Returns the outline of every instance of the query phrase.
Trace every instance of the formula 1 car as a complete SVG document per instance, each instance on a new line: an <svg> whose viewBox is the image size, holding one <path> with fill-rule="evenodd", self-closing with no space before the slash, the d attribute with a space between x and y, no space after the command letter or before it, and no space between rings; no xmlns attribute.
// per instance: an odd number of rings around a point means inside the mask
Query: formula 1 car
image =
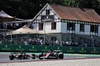
<svg viewBox="0 0 100 66"><path fill-rule="evenodd" d="M22 52L16 53L18 52L13 52L15 53L12 53L9 55L9 59L12 60L16 58L17 59L21 59L19 60L24 59L29 59L30 58L35 59L35 54L30 55L32 54L27 54Z"/></svg>
<svg viewBox="0 0 100 66"><path fill-rule="evenodd" d="M46 53L42 53L38 55L38 57L40 60L43 59L63 59L64 57L63 51L62 53L60 50L53 50L55 51L52 50Z"/></svg>

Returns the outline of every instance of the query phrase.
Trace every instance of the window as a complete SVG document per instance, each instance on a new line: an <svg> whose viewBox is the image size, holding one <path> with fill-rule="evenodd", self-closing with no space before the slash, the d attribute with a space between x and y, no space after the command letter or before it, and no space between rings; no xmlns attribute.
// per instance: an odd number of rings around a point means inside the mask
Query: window
<svg viewBox="0 0 100 66"><path fill-rule="evenodd" d="M39 23L39 30L43 30L43 23Z"/></svg>
<svg viewBox="0 0 100 66"><path fill-rule="evenodd" d="M67 30L75 30L75 23L67 23Z"/></svg>
<svg viewBox="0 0 100 66"><path fill-rule="evenodd" d="M84 24L80 24L80 31L83 32L84 32Z"/></svg>
<svg viewBox="0 0 100 66"><path fill-rule="evenodd" d="M91 27L90 31L93 32L94 32L94 25L91 25Z"/></svg>
<svg viewBox="0 0 100 66"><path fill-rule="evenodd" d="M91 27L90 31L93 32L94 32L94 25L91 25Z"/></svg>
<svg viewBox="0 0 100 66"><path fill-rule="evenodd" d="M50 10L46 10L46 15L49 15L50 14Z"/></svg>
<svg viewBox="0 0 100 66"><path fill-rule="evenodd" d="M52 23L51 24L51 29L54 30L56 29L56 22Z"/></svg>
<svg viewBox="0 0 100 66"><path fill-rule="evenodd" d="M98 27L99 26L95 25L95 33L98 33Z"/></svg>
<svg viewBox="0 0 100 66"><path fill-rule="evenodd" d="M91 25L90 31L93 32L98 33L98 26L96 25Z"/></svg>

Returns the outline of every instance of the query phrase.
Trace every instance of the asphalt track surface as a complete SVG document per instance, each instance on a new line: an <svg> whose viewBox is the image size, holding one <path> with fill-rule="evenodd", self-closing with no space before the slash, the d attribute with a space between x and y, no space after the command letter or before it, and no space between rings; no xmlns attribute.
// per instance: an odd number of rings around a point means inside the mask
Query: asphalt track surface
<svg viewBox="0 0 100 66"><path fill-rule="evenodd" d="M72 54L66 53L68 54L64 54L64 60L73 60L77 59L75 60L80 59L86 59L95 58L99 58L100 60L100 55L88 54ZM12 60L9 59L9 54L11 53L0 53L0 63L7 63L20 62L25 62L38 61L42 61L37 58L35 59L29 58L31 59L24 59L20 60L16 59ZM45 60L60 60L58 59L42 59ZM31 54L30 52L29 54ZM39 53L38 52L38 54L39 54Z"/></svg>

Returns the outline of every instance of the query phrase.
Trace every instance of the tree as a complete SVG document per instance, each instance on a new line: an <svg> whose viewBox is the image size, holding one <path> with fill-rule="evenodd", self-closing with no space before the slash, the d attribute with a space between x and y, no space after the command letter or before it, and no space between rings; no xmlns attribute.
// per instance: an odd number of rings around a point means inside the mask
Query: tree
<svg viewBox="0 0 100 66"><path fill-rule="evenodd" d="M77 7L78 6L79 7L80 6L84 8L91 8L96 10L96 12L100 13L99 10L100 12L100 0L36 0L38 1L32 0L0 0L0 10L3 10L7 13L12 16L15 16L19 18L23 18L27 19L25 18L29 19L32 18L39 12L42 7L44 7L44 6L46 3L55 4L69 6L73 7Z"/></svg>

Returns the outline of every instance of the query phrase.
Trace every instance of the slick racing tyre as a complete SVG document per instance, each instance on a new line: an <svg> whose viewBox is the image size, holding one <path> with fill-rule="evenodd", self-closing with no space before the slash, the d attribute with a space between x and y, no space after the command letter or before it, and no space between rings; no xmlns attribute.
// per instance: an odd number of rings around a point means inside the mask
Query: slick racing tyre
<svg viewBox="0 0 100 66"><path fill-rule="evenodd" d="M59 59L63 59L64 57L63 53L59 53Z"/></svg>
<svg viewBox="0 0 100 66"><path fill-rule="evenodd" d="M35 59L35 54L32 54L32 59Z"/></svg>
<svg viewBox="0 0 100 66"><path fill-rule="evenodd" d="M13 55L9 55L9 59L12 60L14 59L14 56Z"/></svg>

